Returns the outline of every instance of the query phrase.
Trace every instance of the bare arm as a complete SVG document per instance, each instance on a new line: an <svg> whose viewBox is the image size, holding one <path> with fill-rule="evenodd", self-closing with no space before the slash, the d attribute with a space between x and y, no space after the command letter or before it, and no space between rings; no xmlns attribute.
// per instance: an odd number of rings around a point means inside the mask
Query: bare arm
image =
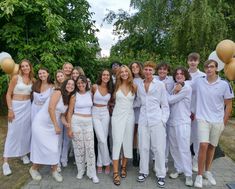
<svg viewBox="0 0 235 189"><path fill-rule="evenodd" d="M77 96L73 95L70 100L69 104L68 113L67 111L67 116L68 128L67 133L70 138L74 137L73 136L71 125L71 120L74 110L74 108L76 97Z"/></svg>
<svg viewBox="0 0 235 189"><path fill-rule="evenodd" d="M225 106L224 115L224 125L226 126L227 123L229 118L232 111L232 99L225 99L224 102Z"/></svg>

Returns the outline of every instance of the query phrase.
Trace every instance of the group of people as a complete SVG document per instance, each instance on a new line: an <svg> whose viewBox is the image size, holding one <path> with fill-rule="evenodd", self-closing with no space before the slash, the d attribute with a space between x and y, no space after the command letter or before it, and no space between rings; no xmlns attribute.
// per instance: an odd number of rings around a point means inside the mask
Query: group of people
<svg viewBox="0 0 235 189"><path fill-rule="evenodd" d="M213 60L209 60L204 63L205 74L198 69L200 58L199 53L190 53L187 60L190 69L178 66L170 77L170 66L166 63L161 63L157 65L152 61L147 61L143 64L139 62L134 62L127 66L115 61L111 64L112 72L107 69L102 70L98 77L96 84L91 85L82 68L76 67L69 63L64 64L62 70L56 71L55 82L51 81L48 69L40 68L38 72L38 80L33 79L33 69L31 64L27 59L21 62L19 68L19 74L13 77L10 82L6 97L8 109L8 131L5 144L4 153L3 174L8 175L12 173L8 162L8 157L21 157L25 164L32 162L32 166L29 171L33 179L38 181L42 179L39 169L42 165L51 165L52 175L57 182L63 182L60 166L67 167L69 146L71 141L78 173L76 179L82 179L85 173L95 183L99 182L97 175L102 173L109 174L111 163L113 167L113 182L116 186L121 184L121 178L127 177L127 160L133 158L133 166L139 166L138 182L144 182L149 174L149 160L153 161L153 166L159 187L164 187L166 174L168 170L168 158L170 153L174 162L175 172L170 173L169 177L175 180L182 172L185 176L185 184L193 187L192 171L198 172L194 183L195 187L202 188L202 177L206 178L213 185L217 184L210 170L215 150L222 132L229 118L232 108L233 91L229 83L219 77L217 71L218 63ZM97 139L97 158L95 153L94 132ZM195 155L192 157L190 149L192 143ZM30 160L26 154L30 154Z"/></svg>

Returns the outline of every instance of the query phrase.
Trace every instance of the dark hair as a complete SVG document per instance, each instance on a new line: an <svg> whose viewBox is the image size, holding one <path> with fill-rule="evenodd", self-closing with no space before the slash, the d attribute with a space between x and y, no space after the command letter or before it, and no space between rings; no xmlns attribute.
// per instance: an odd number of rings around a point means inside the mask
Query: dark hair
<svg viewBox="0 0 235 189"><path fill-rule="evenodd" d="M102 81L102 75L104 71L108 71L110 76L110 79L108 83L107 84L107 88L109 93L112 94L112 93L114 89L113 80L112 79L112 75L110 71L111 70L105 69L103 69L99 74L97 80L97 85L101 85Z"/></svg>
<svg viewBox="0 0 235 189"><path fill-rule="evenodd" d="M167 69L167 70L169 73L170 75L171 69L169 64L165 62L162 62L158 64L156 70L157 71L162 68Z"/></svg>
<svg viewBox="0 0 235 189"><path fill-rule="evenodd" d="M79 79L83 81L82 82L86 83L86 91L89 91L90 89L88 85L87 77L83 75L80 75L77 79L75 83L76 87L75 85L76 91L80 92L79 91L79 90L77 86L77 83Z"/></svg>
<svg viewBox="0 0 235 189"><path fill-rule="evenodd" d="M144 79L142 78L144 78L143 69L143 63L137 61L133 61L135 62L132 62L129 66L130 69L133 77L134 79L134 74L132 72L132 66L134 63L138 65L140 70L139 73L140 78Z"/></svg>
<svg viewBox="0 0 235 189"><path fill-rule="evenodd" d="M75 85L75 81L72 79L69 79L65 80L62 84L60 89L59 89L61 92L62 97L64 105L68 105L71 97L75 92L75 90L69 94L66 89L66 84L67 86L68 81L70 81L70 80L74 82L74 87Z"/></svg>
<svg viewBox="0 0 235 189"><path fill-rule="evenodd" d="M112 66L115 64L118 64L120 66L123 64L118 61L113 61L111 64L111 68L112 70Z"/></svg>
<svg viewBox="0 0 235 189"><path fill-rule="evenodd" d="M218 62L214 60L210 59L208 61L207 59L204 63L204 67L207 67L210 63L214 63L217 69L218 65Z"/></svg>
<svg viewBox="0 0 235 189"><path fill-rule="evenodd" d="M32 87L32 91L39 93L40 93L40 90L42 83L43 82L39 79L37 79L36 82L35 81ZM49 84L53 84L53 82L50 76L51 75L48 75L47 82ZM39 72L39 70L43 70L47 72L48 74L49 72L47 68L41 68L37 71Z"/></svg>
<svg viewBox="0 0 235 189"><path fill-rule="evenodd" d="M199 53L193 52L188 55L188 60L191 60L198 61L196 60L200 61L200 57Z"/></svg>
<svg viewBox="0 0 235 189"><path fill-rule="evenodd" d="M183 67L179 67L175 69L173 74L173 78L176 83L176 75L178 70L181 70L185 77L185 80L191 80L191 77L188 71L188 70Z"/></svg>

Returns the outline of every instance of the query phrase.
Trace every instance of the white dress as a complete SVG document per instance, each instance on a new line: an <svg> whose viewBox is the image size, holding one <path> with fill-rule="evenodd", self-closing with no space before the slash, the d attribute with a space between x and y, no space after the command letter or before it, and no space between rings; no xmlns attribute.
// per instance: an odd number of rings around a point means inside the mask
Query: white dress
<svg viewBox="0 0 235 189"><path fill-rule="evenodd" d="M34 119L32 125L32 132L31 149L31 153L30 160L34 163L38 164L51 165L55 165L59 163L59 153L60 155L59 146L59 135L56 134L53 123L52 122L49 114L48 109L50 98L48 98L41 109L37 114ZM62 97L61 96L56 106L55 112L56 116L57 122L59 122L60 116L61 114L66 112L68 106L63 103Z"/></svg>
<svg viewBox="0 0 235 189"><path fill-rule="evenodd" d="M134 118L133 102L136 96L132 94L130 90L126 97L123 92L119 89L116 93L116 100L115 105L112 116L112 127L113 147L113 160L118 160L120 155L121 147L123 147L123 149L124 157L128 158L132 158L133 137L134 129L134 122L135 116Z"/></svg>

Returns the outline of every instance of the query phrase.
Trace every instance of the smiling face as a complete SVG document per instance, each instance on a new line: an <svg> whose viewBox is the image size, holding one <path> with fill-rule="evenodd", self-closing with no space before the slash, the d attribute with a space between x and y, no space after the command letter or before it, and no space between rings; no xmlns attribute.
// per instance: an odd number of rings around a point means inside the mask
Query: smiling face
<svg viewBox="0 0 235 189"><path fill-rule="evenodd" d="M197 69L199 62L199 60L197 59L189 58L191 59L187 59L189 60L187 61L190 69L195 70Z"/></svg>
<svg viewBox="0 0 235 189"><path fill-rule="evenodd" d="M79 76L79 71L75 69L72 71L72 78L75 82Z"/></svg>
<svg viewBox="0 0 235 189"><path fill-rule="evenodd" d="M56 75L56 79L58 83L63 83L64 79L65 81L65 76L62 72L58 72Z"/></svg>
<svg viewBox="0 0 235 189"><path fill-rule="evenodd" d="M186 79L184 73L181 69L178 69L176 72L175 78L176 82L181 83L185 81Z"/></svg>
<svg viewBox="0 0 235 189"><path fill-rule="evenodd" d="M72 64L68 63L66 64L64 64L63 69L63 71L66 76L70 76L72 72L73 67Z"/></svg>
<svg viewBox="0 0 235 189"><path fill-rule="evenodd" d="M209 77L213 77L217 75L217 66L215 62L210 62L210 63L205 65L204 68L205 72L208 78Z"/></svg>
<svg viewBox="0 0 235 189"><path fill-rule="evenodd" d="M143 72L146 79L151 79L153 76L154 72L154 68L149 66L145 66Z"/></svg>
<svg viewBox="0 0 235 189"><path fill-rule="evenodd" d="M28 62L24 61L20 64L20 69L23 75L24 74L28 74L26 75L30 74L31 68Z"/></svg>
<svg viewBox="0 0 235 189"><path fill-rule="evenodd" d="M122 66L120 69L120 78L123 80L127 80L130 76L130 72L129 74L128 68Z"/></svg>
<svg viewBox="0 0 235 189"><path fill-rule="evenodd" d="M157 71L158 75L160 79L161 80L165 79L168 73L169 73L167 68L162 66L163 67L160 67Z"/></svg>
<svg viewBox="0 0 235 189"><path fill-rule="evenodd" d="M83 79L78 79L76 83L76 85L79 91L83 93L87 91L86 90L87 83L82 80Z"/></svg>
<svg viewBox="0 0 235 189"><path fill-rule="evenodd" d="M140 73L140 68L138 64L137 63L133 63L131 66L131 70L134 75L136 75Z"/></svg>
<svg viewBox="0 0 235 189"><path fill-rule="evenodd" d="M106 70L105 69L102 73L102 77L101 78L102 82L107 83L110 81L110 73Z"/></svg>
<svg viewBox="0 0 235 189"><path fill-rule="evenodd" d="M69 80L68 81L65 88L68 93L72 93L74 91L75 87L75 82L71 79Z"/></svg>
<svg viewBox="0 0 235 189"><path fill-rule="evenodd" d="M38 72L38 76L41 81L47 81L49 74L46 70L40 69Z"/></svg>

